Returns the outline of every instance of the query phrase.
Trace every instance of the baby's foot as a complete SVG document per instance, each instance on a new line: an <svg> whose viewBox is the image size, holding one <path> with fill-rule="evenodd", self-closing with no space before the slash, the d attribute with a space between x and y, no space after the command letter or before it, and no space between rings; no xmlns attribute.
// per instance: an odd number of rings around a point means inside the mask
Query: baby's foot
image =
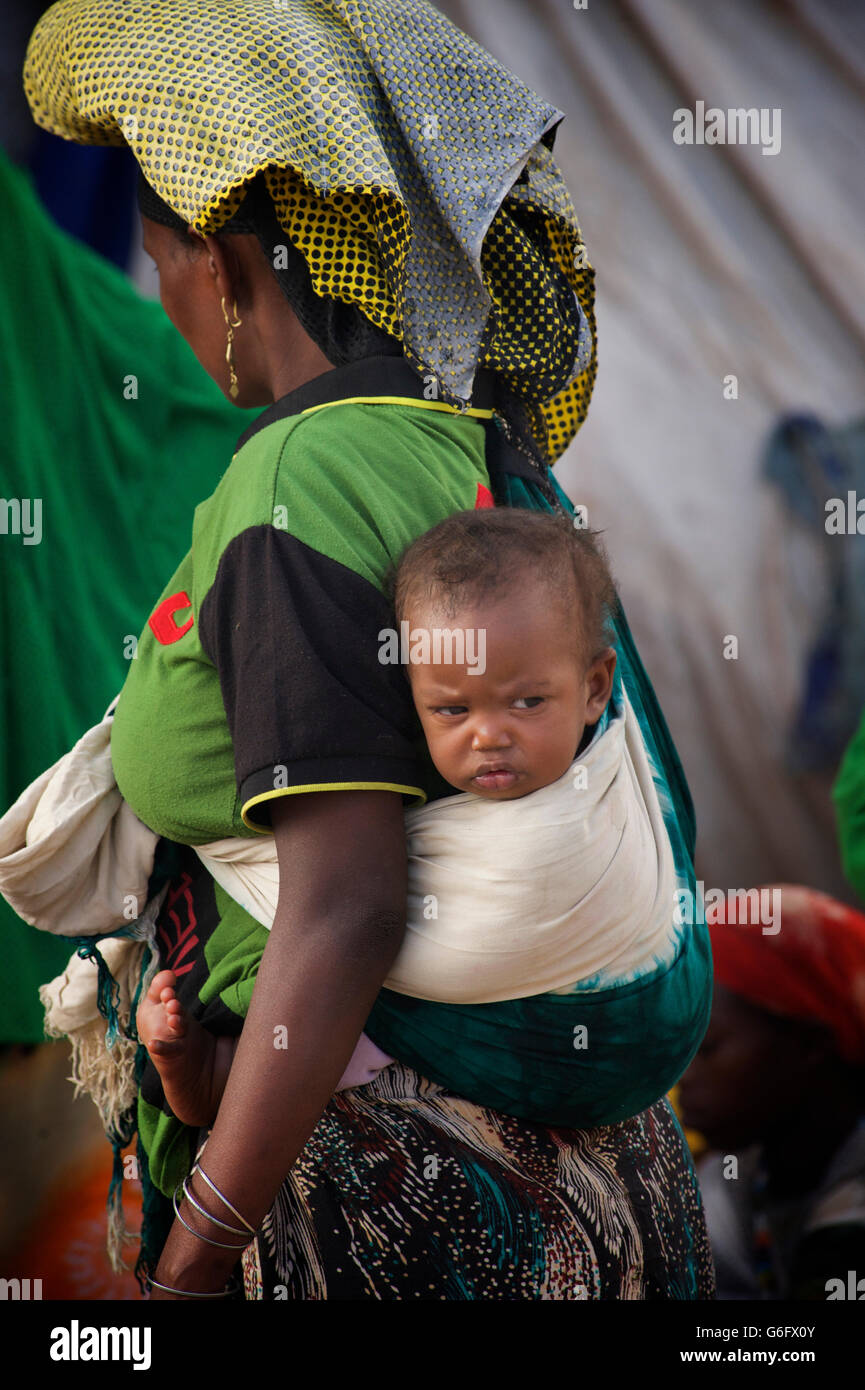
<svg viewBox="0 0 865 1390"><path fill-rule="evenodd" d="M176 977L172 971L166 969L156 975L137 1011L137 1030L160 1076L167 1101L176 1117L189 1126L210 1127L214 1123L231 1064L235 1040L229 1037L216 1037L189 1014L175 995Z"/></svg>

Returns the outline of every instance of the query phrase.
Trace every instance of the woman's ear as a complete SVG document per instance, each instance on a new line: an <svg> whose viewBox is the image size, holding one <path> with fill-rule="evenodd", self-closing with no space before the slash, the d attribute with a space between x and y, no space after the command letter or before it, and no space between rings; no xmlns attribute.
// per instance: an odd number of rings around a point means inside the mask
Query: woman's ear
<svg viewBox="0 0 865 1390"><path fill-rule="evenodd" d="M287 302L256 235L247 232L222 236L206 234L202 237L203 246L208 257L208 271L215 283L218 299L223 299L228 310L236 303L241 316L256 305L261 298L272 300L282 309Z"/></svg>
<svg viewBox="0 0 865 1390"><path fill-rule="evenodd" d="M208 258L208 272L215 281L220 296L230 307L237 297L237 259L229 245L212 235L204 235L202 239Z"/></svg>
<svg viewBox="0 0 865 1390"><path fill-rule="evenodd" d="M611 696L614 676L618 656L612 647L606 647L594 658L586 673L587 702L586 707L586 724L592 724L599 719Z"/></svg>

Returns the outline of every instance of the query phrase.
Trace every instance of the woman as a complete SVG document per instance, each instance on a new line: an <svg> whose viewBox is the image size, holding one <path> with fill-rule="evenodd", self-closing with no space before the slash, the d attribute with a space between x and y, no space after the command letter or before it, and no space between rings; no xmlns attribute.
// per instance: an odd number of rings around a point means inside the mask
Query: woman
<svg viewBox="0 0 865 1390"><path fill-rule="evenodd" d="M679 1099L684 1121L699 1131L716 1152L703 1159L699 1169L721 1298L818 1299L858 1296L847 1292L847 1272L865 1267L865 916L816 891L784 884L767 891L780 896L780 920L768 931L746 912L718 910L710 924L716 977L716 995L710 1026L700 1051L680 1084Z"/></svg>
<svg viewBox="0 0 865 1390"><path fill-rule="evenodd" d="M153 609L115 715L110 748L120 791L165 847L157 878L170 880L159 926L163 962L175 971L188 1008L213 1034L242 1034L205 1154L187 1182L152 1282L153 1297L222 1297L242 1247L247 1296L306 1298L711 1297L712 1278L694 1174L678 1127L665 1101L620 1126L574 1133L521 1122L460 1097L405 1062L433 1056L454 1018L434 1011L413 1027L379 989L402 940L406 888L403 800L446 794L429 761L402 674L378 662L377 632L390 621L383 592L386 569L408 542L451 511L491 504L566 506L548 471L584 416L595 370L591 280L570 202L550 153L559 114L422 2L199 6L183 0L147 7L61 1L39 23L28 52L24 83L37 121L81 142L127 139L141 164L144 243L158 266L163 307L210 373L240 406L264 406L212 496L197 509L191 548ZM274 833L281 893L269 936L205 874L191 847L222 835ZM693 818L676 755L620 613L615 628L624 678L651 752L681 875L691 874ZM166 1112L152 1068L142 1078L141 1129L154 1183L166 1193L192 1166L191 1134ZM370 1014L380 1046L400 1036L400 1062L330 1099Z"/></svg>

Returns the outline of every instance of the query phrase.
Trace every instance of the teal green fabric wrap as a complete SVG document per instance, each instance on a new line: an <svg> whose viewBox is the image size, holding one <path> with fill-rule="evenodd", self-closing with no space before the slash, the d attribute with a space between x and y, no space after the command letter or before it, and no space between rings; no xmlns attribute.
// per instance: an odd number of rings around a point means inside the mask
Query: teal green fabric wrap
<svg viewBox="0 0 865 1390"><path fill-rule="evenodd" d="M676 963L633 983L578 995L545 995L498 1004L466 1005L435 1004L382 990L373 1013L376 1029L372 1036L424 1075L476 1103L535 1122L581 1129L615 1123L639 1113L665 1094L682 1075L700 1044L707 1027L711 1001L711 961L707 931L687 929ZM574 1018L586 1032L575 1037Z"/></svg>
<svg viewBox="0 0 865 1390"><path fill-rule="evenodd" d="M637 981L601 990L565 995L548 995L480 1005L451 1005L415 999L382 989L364 1030L385 1051L469 1100L534 1122L582 1128L618 1122L645 1109L674 1086L696 1052L708 1025L712 986L711 947L705 921L684 926L677 958ZM612 622L618 659L615 685L623 684L641 729L675 863L677 890L691 895L686 901L697 902L693 861L696 833L694 809L680 760L619 603ZM496 504L551 510L540 488L520 477L503 475L498 482ZM565 509L573 515L573 505L554 479L555 491ZM584 1035L575 1032L575 1024L586 1028Z"/></svg>

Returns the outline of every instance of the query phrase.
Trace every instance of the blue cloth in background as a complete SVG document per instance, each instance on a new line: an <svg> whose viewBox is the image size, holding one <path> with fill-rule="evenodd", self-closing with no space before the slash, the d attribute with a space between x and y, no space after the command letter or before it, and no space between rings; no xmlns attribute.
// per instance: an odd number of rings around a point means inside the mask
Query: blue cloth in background
<svg viewBox="0 0 865 1390"><path fill-rule="evenodd" d="M783 417L772 431L763 459L763 475L779 489L791 513L819 537L829 583L829 601L806 664L799 708L787 742L785 760L792 771L833 769L857 726L865 704L865 536L856 528L840 535L827 531L830 499L865 498L865 419L831 430L815 415L791 415Z"/></svg>
<svg viewBox="0 0 865 1390"><path fill-rule="evenodd" d="M137 207L137 164L128 147L79 146L39 128L29 152L28 162L40 200L61 228L91 247L125 272L129 267Z"/></svg>

